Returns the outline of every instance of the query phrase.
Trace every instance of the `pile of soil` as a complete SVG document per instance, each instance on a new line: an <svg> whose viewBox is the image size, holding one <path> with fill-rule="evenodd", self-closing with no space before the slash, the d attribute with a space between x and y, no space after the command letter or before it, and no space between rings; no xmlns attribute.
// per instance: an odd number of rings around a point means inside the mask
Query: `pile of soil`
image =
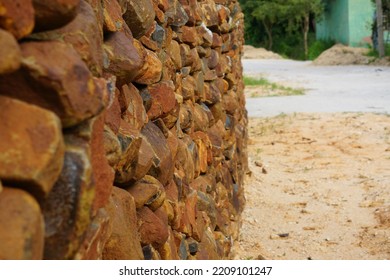
<svg viewBox="0 0 390 280"><path fill-rule="evenodd" d="M263 48L256 48L252 46L248 45L244 45L244 52L243 59L283 59L283 57L271 51L269 51Z"/></svg>
<svg viewBox="0 0 390 280"><path fill-rule="evenodd" d="M386 115L353 113L338 113L336 114L306 114L286 115L270 118L252 118L249 122L249 134L250 138L248 148L251 175L247 177L245 192L247 203L242 216L242 226L239 241L235 245L235 259L390 259L390 117Z"/></svg>
<svg viewBox="0 0 390 280"><path fill-rule="evenodd" d="M390 57L379 59L367 55L369 51L367 48L361 48L351 47L340 44L337 44L325 51L316 59L313 62L314 65L375 65L390 66Z"/></svg>

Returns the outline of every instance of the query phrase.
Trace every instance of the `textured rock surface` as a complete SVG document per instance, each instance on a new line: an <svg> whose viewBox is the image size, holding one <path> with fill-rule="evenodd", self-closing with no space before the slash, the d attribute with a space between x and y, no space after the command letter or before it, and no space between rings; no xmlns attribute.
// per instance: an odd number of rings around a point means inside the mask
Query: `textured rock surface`
<svg viewBox="0 0 390 280"><path fill-rule="evenodd" d="M238 237L239 215L243 208L243 180L247 167L246 161L247 121L243 89L241 60L243 39L243 15L237 0L13 0L0 0L0 240L0 258L51 259L228 259L232 242Z"/></svg>
<svg viewBox="0 0 390 280"><path fill-rule="evenodd" d="M0 238L1 242L0 249L0 259L13 260L25 260L32 259L37 260L42 259L43 255L44 237L44 225L42 215L38 204L33 197L26 192L18 189L8 188L6 186L0 194Z"/></svg>

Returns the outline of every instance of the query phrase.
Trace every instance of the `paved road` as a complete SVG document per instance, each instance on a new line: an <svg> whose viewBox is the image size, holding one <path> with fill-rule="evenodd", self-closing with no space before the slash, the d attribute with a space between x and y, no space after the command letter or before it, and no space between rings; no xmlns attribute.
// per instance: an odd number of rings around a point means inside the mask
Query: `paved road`
<svg viewBox="0 0 390 280"><path fill-rule="evenodd" d="M307 112L373 112L390 114L390 67L353 65L349 66L313 66L310 62L306 62L286 60L243 60L244 70L244 75L258 76L262 76L273 82L280 82L297 87L302 87L306 89L306 94L302 96L272 97L262 98L247 98L247 109L250 117L262 117L275 116L282 113Z"/></svg>

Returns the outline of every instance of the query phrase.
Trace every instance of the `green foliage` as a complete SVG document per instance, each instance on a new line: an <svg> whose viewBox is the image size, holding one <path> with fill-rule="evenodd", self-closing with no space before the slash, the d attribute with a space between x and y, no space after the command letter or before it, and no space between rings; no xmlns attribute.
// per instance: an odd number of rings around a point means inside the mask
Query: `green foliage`
<svg viewBox="0 0 390 280"><path fill-rule="evenodd" d="M268 97L285 96L298 95L302 95L305 93L304 89L300 88L295 88L289 87L272 82L262 77L260 78L256 78L245 76L243 78L245 86L252 87L259 87L262 89L258 92L252 92L251 96L249 96L253 98L258 97Z"/></svg>
<svg viewBox="0 0 390 280"><path fill-rule="evenodd" d="M377 50L376 50L372 47L370 47L370 49L368 53L365 55L372 57L379 58L379 54ZM390 44L385 44L385 56L390 56Z"/></svg>
<svg viewBox="0 0 390 280"><path fill-rule="evenodd" d="M335 44L335 41L331 40L323 41L325 40L318 40L311 44L309 48L308 58L309 60L313 60L317 58L321 53L330 48Z"/></svg>
<svg viewBox="0 0 390 280"><path fill-rule="evenodd" d="M267 79L263 78L255 78L246 76L245 75L243 79L245 86L254 86L265 85L269 85L270 83Z"/></svg>

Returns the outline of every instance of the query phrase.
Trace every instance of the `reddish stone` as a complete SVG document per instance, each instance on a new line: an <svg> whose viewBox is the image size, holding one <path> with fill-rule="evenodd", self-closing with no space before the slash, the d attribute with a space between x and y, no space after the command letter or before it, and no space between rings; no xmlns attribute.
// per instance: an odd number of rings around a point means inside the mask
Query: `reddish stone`
<svg viewBox="0 0 390 280"><path fill-rule="evenodd" d="M122 113L122 118L128 123L134 127L139 130L148 122L148 117L146 113L142 98L137 88L133 84L129 84L123 86L120 91L119 100Z"/></svg>
<svg viewBox="0 0 390 280"><path fill-rule="evenodd" d="M200 6L204 16L204 22L207 27L211 27L219 25L218 24L218 13L216 5L214 1L212 0L204 0L206 1L200 3Z"/></svg>
<svg viewBox="0 0 390 280"><path fill-rule="evenodd" d="M0 259L5 260L39 260L43 258L44 236L44 224L39 205L32 196L22 190L5 187L0 194L0 238L1 242L0 251Z"/></svg>
<svg viewBox="0 0 390 280"><path fill-rule="evenodd" d="M203 235L203 237L200 243L199 244L198 252L196 255L196 259L201 260L218 260L222 257L218 254L218 250L217 245L214 238L213 232L208 228L207 228Z"/></svg>
<svg viewBox="0 0 390 280"><path fill-rule="evenodd" d="M163 67L162 63L158 57L155 53L151 51L146 49L145 52L145 60L143 65L139 72L134 81L140 84L150 85L151 84L159 82L161 78L162 72L162 67Z"/></svg>
<svg viewBox="0 0 390 280"><path fill-rule="evenodd" d="M106 208L112 222L112 233L103 250L103 259L108 260L139 260L144 258L140 241L140 238L137 231L137 217L135 204L133 198L127 191L114 187L109 205Z"/></svg>
<svg viewBox="0 0 390 280"><path fill-rule="evenodd" d="M145 36L142 36L139 40L145 47L152 51L157 52L159 48L158 43L150 38Z"/></svg>
<svg viewBox="0 0 390 280"><path fill-rule="evenodd" d="M96 76L101 76L103 65L103 51L102 47L103 41L103 35L99 27L96 16L91 6L86 1L81 1L80 4L77 15L71 22L62 28L42 33L32 34L33 39L46 40L57 40L61 42L65 42L72 45L73 47L87 65L91 72ZM72 8L64 3L63 2L65 10L67 7ZM49 0L45 0L45 2L53 3ZM59 16L54 13L55 18ZM56 3L61 0L55 0ZM71 0L65 0L68 2ZM48 26L45 23L44 26Z"/></svg>
<svg viewBox="0 0 390 280"><path fill-rule="evenodd" d="M33 0L33 4L35 12L35 26L34 31L41 31L51 29L55 29L63 26L71 21L75 17L77 12L77 8L80 4L80 0Z"/></svg>
<svg viewBox="0 0 390 280"><path fill-rule="evenodd" d="M231 90L232 91L228 91L226 95L225 93L222 97L222 103L223 103L227 113L230 114L234 115L235 113L240 107L238 103L237 98L235 95L235 92Z"/></svg>
<svg viewBox="0 0 390 280"><path fill-rule="evenodd" d="M178 188L174 180L172 178L169 183L165 186L166 196L167 194L167 199L175 203L177 203L179 198Z"/></svg>
<svg viewBox="0 0 390 280"><path fill-rule="evenodd" d="M201 173L205 173L208 169L208 162L209 152L211 152L211 143L207 134L203 132L199 131L192 133L191 137L196 144L197 144L199 156L200 166L200 171Z"/></svg>
<svg viewBox="0 0 390 280"><path fill-rule="evenodd" d="M193 62L193 58L190 52L191 52L190 46L189 46L186 44L180 44L180 52L182 64L182 67L189 66L191 66Z"/></svg>
<svg viewBox="0 0 390 280"><path fill-rule="evenodd" d="M103 6L104 26L104 30L110 32L114 32L122 30L124 27L125 23L122 17L122 12L121 7L118 2L117 0L103 0Z"/></svg>
<svg viewBox="0 0 390 280"><path fill-rule="evenodd" d="M141 244L146 245L151 244L154 248L159 248L164 245L167 240L169 235L168 230L168 225L165 224L153 213L154 212L147 207L143 207L137 211L138 223L138 230L140 234L141 240Z"/></svg>
<svg viewBox="0 0 390 280"><path fill-rule="evenodd" d="M142 130L141 134L143 139L150 144L154 152L153 162L152 166L149 171L148 174L156 178L164 185L172 178L173 171L174 167L174 163L172 161L172 156L166 139L161 131L156 125L151 122L149 122Z"/></svg>
<svg viewBox="0 0 390 280"><path fill-rule="evenodd" d="M194 47L201 44L198 33L196 27L183 26L181 29L181 33L179 34L179 38L181 38L182 42L186 43L187 44L191 47Z"/></svg>
<svg viewBox="0 0 390 280"><path fill-rule="evenodd" d="M112 233L111 234L112 227L110 218L106 210L102 208L100 209L90 225L85 235L83 242L80 247L74 258L76 260L99 260L103 258L103 250L105 245Z"/></svg>
<svg viewBox="0 0 390 280"><path fill-rule="evenodd" d="M151 85L147 86L151 97L152 104L150 108L147 112L149 119L153 120L160 116L164 116L174 109L176 105L176 100L174 92L174 86L172 81L166 81Z"/></svg>
<svg viewBox="0 0 390 280"><path fill-rule="evenodd" d="M0 64L0 75L5 74L11 73L19 69L21 64L21 51L19 46L16 40L11 33L0 29L0 59L1 63Z"/></svg>
<svg viewBox="0 0 390 280"><path fill-rule="evenodd" d="M0 2L0 28L4 29L8 31L14 35L16 39L20 39L30 34L34 27L34 10L32 0L16 0L12 1L2 0Z"/></svg>
<svg viewBox="0 0 390 280"><path fill-rule="evenodd" d="M208 128L210 123L210 120L205 108L203 107L208 107L204 105L200 105L196 103L194 107L193 115L194 121L194 131L207 131Z"/></svg>
<svg viewBox="0 0 390 280"><path fill-rule="evenodd" d="M115 94L112 98L112 101L107 108L104 115L105 123L115 134L117 134L119 130L121 119L121 110L119 100L119 90L116 90Z"/></svg>
<svg viewBox="0 0 390 280"><path fill-rule="evenodd" d="M184 141L180 140L179 139L179 143L178 150L175 165L176 168L183 171L184 174L183 181L186 184L190 184L193 180L195 176L196 170L196 169L192 153L191 152L191 148L194 148L195 144L193 142L193 146L188 147L188 146Z"/></svg>
<svg viewBox="0 0 390 280"><path fill-rule="evenodd" d="M132 33L135 38L141 38L146 32L154 22L155 13L152 0L125 0L125 5L126 9L123 15L125 21L131 30Z"/></svg>
<svg viewBox="0 0 390 280"><path fill-rule="evenodd" d="M138 76L142 66L144 63L144 58L139 51L134 45L136 41L133 38L129 30L124 29L123 31L120 31L109 34L105 42L105 52L108 59L107 65L105 65L106 71L116 76L117 78L117 86L121 86L128 83L132 82L136 76Z"/></svg>
<svg viewBox="0 0 390 280"><path fill-rule="evenodd" d="M211 50L211 55L208 59L208 67L209 69L213 69L217 67L219 60L219 53L215 50Z"/></svg>
<svg viewBox="0 0 390 280"><path fill-rule="evenodd" d="M8 95L45 108L54 111L60 118L64 127L69 127L77 124L99 113L105 105L108 93L106 88L102 88L102 84L100 80L94 79L87 67L72 47L64 43L53 41L47 42L29 42L21 44L23 57L23 65L22 69L9 75L0 77L0 92L4 95Z"/></svg>
<svg viewBox="0 0 390 280"><path fill-rule="evenodd" d="M58 118L51 112L46 110L8 97L0 96L0 131L3 131L0 135L0 178L6 183L12 185L19 185L26 188L37 197L41 199L49 193L58 177L61 171L64 153L64 145L60 123Z"/></svg>
<svg viewBox="0 0 390 280"><path fill-rule="evenodd" d="M112 190L114 178L114 171L109 164L107 159L105 155L104 142L104 119L102 115L90 121L92 122L91 126L91 137L90 141L91 157L91 161L93 176L95 183L95 196L92 208L93 213L96 213L98 209L103 207L107 204Z"/></svg>
<svg viewBox="0 0 390 280"><path fill-rule="evenodd" d="M188 22L189 18L189 17L185 10L181 4L178 0L168 0L169 5L169 9L167 10L166 15L168 19L169 24L175 27L180 27L184 25Z"/></svg>
<svg viewBox="0 0 390 280"><path fill-rule="evenodd" d="M198 71L196 72L195 72L191 75L194 77L196 84L195 89L194 87L195 99L198 102L204 102L205 100L205 90L204 75L202 71Z"/></svg>
<svg viewBox="0 0 390 280"><path fill-rule="evenodd" d="M182 67L182 59L180 53L180 46L178 42L173 40L172 40L171 44L168 45L167 50L168 55L171 57L177 70L181 69Z"/></svg>
<svg viewBox="0 0 390 280"><path fill-rule="evenodd" d="M213 37L212 48L218 48L222 47L222 37L216 33L213 32Z"/></svg>
<svg viewBox="0 0 390 280"><path fill-rule="evenodd" d="M153 203L154 201L159 200L163 192L165 192L161 183L156 179L149 175L146 176L131 186L127 188L127 191L133 196L135 203L137 209L144 207L142 206L147 206ZM165 193L163 196L165 197Z"/></svg>
<svg viewBox="0 0 390 280"><path fill-rule="evenodd" d="M195 95L195 90L197 87L196 81L194 77L190 76L188 76L182 79L182 95L184 100L189 100L187 99L194 101Z"/></svg>
<svg viewBox="0 0 390 280"><path fill-rule="evenodd" d="M190 106L190 104L181 104L180 109L179 117L180 127L183 131L188 130L189 132L193 126L194 119L193 118L193 108L192 102Z"/></svg>

